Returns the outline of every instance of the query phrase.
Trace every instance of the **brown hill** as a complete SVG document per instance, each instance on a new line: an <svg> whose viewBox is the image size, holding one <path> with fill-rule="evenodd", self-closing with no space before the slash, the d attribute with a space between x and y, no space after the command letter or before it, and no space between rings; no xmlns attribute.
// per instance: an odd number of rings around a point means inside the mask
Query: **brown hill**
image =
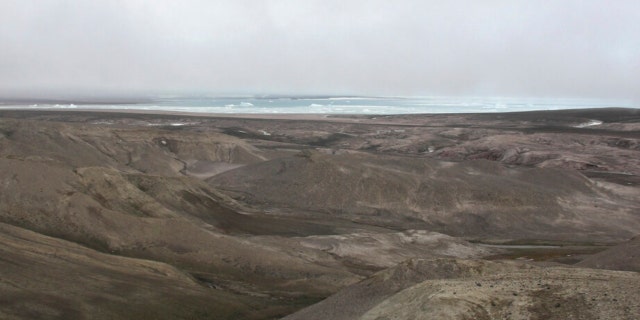
<svg viewBox="0 0 640 320"><path fill-rule="evenodd" d="M299 235L333 232L331 226L316 225L293 219L268 219L242 214L226 206L224 196L197 179L184 176L171 164L189 158L205 161L225 161L232 163L256 161L260 156L251 156L252 148L237 139L217 134L202 136L192 141L204 141L200 148L182 148L180 141L188 141L189 134L179 135L153 128L143 130L97 126L94 130L85 125L3 120L0 141L0 218L1 222L80 244L101 252L166 262L194 276L203 284L214 286L222 293L210 297L207 303L214 303L227 292L230 300L236 295L247 297L255 304L250 308L266 310L261 317L268 317L273 306L276 314L289 311L301 302L313 301L360 277L341 268L328 268L299 257L295 253L264 245L243 234ZM178 142L175 150L166 149L156 138L163 137L169 141L174 134ZM246 305L230 303L230 313L246 309ZM137 152L154 160L135 162ZM319 252L317 260L336 261L330 256ZM266 297L271 296L283 298L275 302Z"/></svg>
<svg viewBox="0 0 640 320"><path fill-rule="evenodd" d="M0 124L0 147L4 157L15 159L47 160L73 167L97 166L112 167L128 171L134 170L145 173L160 175L179 175L181 170L188 170L190 162L211 163L243 164L265 160L258 150L239 139L212 132L196 132L178 131L159 126L107 126L96 124L47 122L43 121L4 119Z"/></svg>
<svg viewBox="0 0 640 320"><path fill-rule="evenodd" d="M433 230L456 236L479 239L531 239L577 241L610 241L632 235L640 226L637 201L618 198L575 171L554 169L528 168L509 168L490 161L445 162L428 159L362 154L349 154L331 155L315 153L295 157L281 158L250 165L220 174L208 180L211 185L223 190L236 199L275 212L287 213L277 208L285 208L287 212L313 214L318 213L347 218L366 224L393 226L404 229L411 228Z"/></svg>
<svg viewBox="0 0 640 320"><path fill-rule="evenodd" d="M102 251L152 259L172 263L192 271L215 275L217 281L264 282L277 282L289 286L282 280L303 278L308 281L298 284L320 292L331 292L333 278L337 284L353 277L347 273L312 265L290 253L268 248L247 238L231 236L229 232L263 232L275 234L287 227L304 231L306 224L291 220L279 226L278 220L271 220L272 228L265 219L242 215L222 205L214 190L198 180L191 178L168 178L136 174L124 174L116 170L98 167L72 169L40 161L0 159L0 175L4 184L0 199L0 218L3 222L83 244ZM313 273L320 280L315 290L312 277ZM261 272L254 273L255 268L261 268ZM291 282L292 288L297 286L296 282Z"/></svg>

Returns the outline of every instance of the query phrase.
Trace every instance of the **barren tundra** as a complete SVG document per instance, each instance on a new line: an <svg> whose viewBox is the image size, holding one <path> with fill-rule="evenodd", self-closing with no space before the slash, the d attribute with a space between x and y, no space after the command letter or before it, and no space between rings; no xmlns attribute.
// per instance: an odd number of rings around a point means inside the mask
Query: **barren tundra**
<svg viewBox="0 0 640 320"><path fill-rule="evenodd" d="M488 319L503 318L546 319L635 319L640 313L638 237L640 233L640 109L591 109L516 113L389 116L221 116L80 111L0 111L0 319L316 319Z"/></svg>

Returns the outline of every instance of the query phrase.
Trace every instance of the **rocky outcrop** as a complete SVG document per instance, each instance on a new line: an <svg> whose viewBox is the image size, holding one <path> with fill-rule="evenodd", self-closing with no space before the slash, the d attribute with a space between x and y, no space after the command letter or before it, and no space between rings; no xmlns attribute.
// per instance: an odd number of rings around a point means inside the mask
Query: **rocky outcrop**
<svg viewBox="0 0 640 320"><path fill-rule="evenodd" d="M640 293L635 289L640 283L640 273L604 271L588 269L550 267L544 268L513 262L496 262L440 259L436 260L409 260L344 289L324 301L284 318L288 320L342 319L482 319L522 318L531 319L633 319L640 311Z"/></svg>

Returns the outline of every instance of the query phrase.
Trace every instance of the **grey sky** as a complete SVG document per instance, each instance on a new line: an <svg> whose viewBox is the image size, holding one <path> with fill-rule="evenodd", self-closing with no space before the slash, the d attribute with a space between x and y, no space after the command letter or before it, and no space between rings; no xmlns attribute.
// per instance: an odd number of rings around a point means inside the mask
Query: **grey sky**
<svg viewBox="0 0 640 320"><path fill-rule="evenodd" d="M44 95L52 93L112 94L271 93L406 95L485 95L491 96L640 98L640 1L538 0L401 1L351 0L179 1L93 0L0 0L0 94L23 94Z"/></svg>

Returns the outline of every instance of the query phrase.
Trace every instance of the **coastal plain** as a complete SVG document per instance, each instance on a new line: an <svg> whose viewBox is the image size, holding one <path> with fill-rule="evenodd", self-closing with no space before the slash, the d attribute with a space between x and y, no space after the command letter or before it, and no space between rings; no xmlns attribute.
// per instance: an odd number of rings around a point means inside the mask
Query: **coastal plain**
<svg viewBox="0 0 640 320"><path fill-rule="evenodd" d="M230 115L90 111L0 110L0 319L355 319L637 319L640 307L640 109L612 108L504 113L408 115Z"/></svg>

